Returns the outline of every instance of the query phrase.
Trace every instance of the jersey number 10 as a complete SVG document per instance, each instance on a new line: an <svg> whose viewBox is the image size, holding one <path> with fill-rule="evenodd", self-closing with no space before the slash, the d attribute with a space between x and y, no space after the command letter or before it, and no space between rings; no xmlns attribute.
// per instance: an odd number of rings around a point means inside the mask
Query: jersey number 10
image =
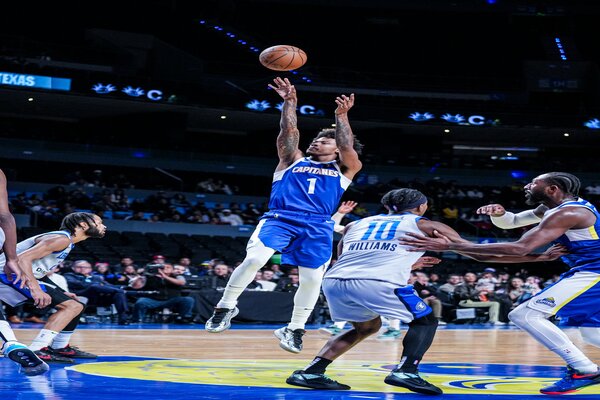
<svg viewBox="0 0 600 400"><path fill-rule="evenodd" d="M390 240L394 238L396 234L397 229L401 221L384 221L382 222L371 222L368 227L364 234L361 238L361 240Z"/></svg>

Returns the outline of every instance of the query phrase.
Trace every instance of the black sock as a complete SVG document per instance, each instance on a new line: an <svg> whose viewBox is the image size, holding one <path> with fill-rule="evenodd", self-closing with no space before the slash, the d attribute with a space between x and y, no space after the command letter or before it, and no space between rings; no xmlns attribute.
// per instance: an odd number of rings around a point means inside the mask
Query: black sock
<svg viewBox="0 0 600 400"><path fill-rule="evenodd" d="M320 357L315 357L315 358L304 370L304 372L308 373L317 374L323 374L328 366L332 363L332 360L325 359Z"/></svg>
<svg viewBox="0 0 600 400"><path fill-rule="evenodd" d="M421 360L414 357L407 356L409 357L402 357L400 363L396 369L396 371L399 371L409 373L417 373L418 371L418 366Z"/></svg>

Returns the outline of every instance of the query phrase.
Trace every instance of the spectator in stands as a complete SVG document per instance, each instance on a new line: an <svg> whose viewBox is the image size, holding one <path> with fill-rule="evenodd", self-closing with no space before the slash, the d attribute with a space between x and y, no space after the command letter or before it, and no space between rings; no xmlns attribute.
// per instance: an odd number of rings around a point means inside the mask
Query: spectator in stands
<svg viewBox="0 0 600 400"><path fill-rule="evenodd" d="M185 277L190 276L192 275L187 267L184 266L179 264L174 264L176 265L173 265L174 272L178 275L184 276Z"/></svg>
<svg viewBox="0 0 600 400"><path fill-rule="evenodd" d="M137 322L143 322L147 311L151 310L167 308L177 311L178 315L175 321L176 323L189 324L193 323L192 312L195 302L193 297L183 296L182 291L187 282L185 278L174 271L172 264L166 263L161 264L154 264L148 271L145 277L145 285L139 288L144 291L153 291L157 293L153 294L143 295L138 297L134 305L134 320Z"/></svg>
<svg viewBox="0 0 600 400"><path fill-rule="evenodd" d="M187 257L181 257L179 260L177 265L185 267L185 271L184 275L193 275L197 274L197 267L192 266L191 258Z"/></svg>
<svg viewBox="0 0 600 400"><path fill-rule="evenodd" d="M240 215L242 218L245 224L252 225L256 225L259 219L264 212L258 209L255 203L247 203L245 210L242 211Z"/></svg>
<svg viewBox="0 0 600 400"><path fill-rule="evenodd" d="M461 283L461 276L457 274L450 274L447 279L447 282L439 287L438 289L438 293L441 293L440 292L449 294L454 295L455 290L457 286Z"/></svg>
<svg viewBox="0 0 600 400"><path fill-rule="evenodd" d="M277 285L277 283L273 281L273 278L274 274L272 270L268 269L264 269L262 272L262 276L260 280L258 281L262 286L263 290L268 291L273 291Z"/></svg>
<svg viewBox="0 0 600 400"><path fill-rule="evenodd" d="M202 287L207 288L215 289L220 288L225 288L229 279L230 275L229 266L222 262L217 262L212 269L212 275L206 275L203 279Z"/></svg>
<svg viewBox="0 0 600 400"><path fill-rule="evenodd" d="M489 295L490 293L485 286L476 287L477 277L475 273L467 272L463 278L464 282L455 288L455 294L459 301L459 305L464 307L485 308L489 309L489 315L488 320L490 324L495 325L500 323L499 320L500 303L491 299Z"/></svg>
<svg viewBox="0 0 600 400"><path fill-rule="evenodd" d="M432 309L433 315L438 320L438 324L445 325L446 323L442 319L442 304L440 300L436 295L437 291L434 286L429 283L429 278L427 274L416 270L413 274L417 280L413 283L414 289L425 304L429 305Z"/></svg>
<svg viewBox="0 0 600 400"><path fill-rule="evenodd" d="M232 213L230 209L223 209L219 216L221 223L226 224L228 224L234 226L238 226L243 224L243 220L242 219L239 215Z"/></svg>
<svg viewBox="0 0 600 400"><path fill-rule="evenodd" d="M262 280L262 270L261 272L260 270L256 272L254 280L246 287L246 289L251 290L262 290L263 288L262 284L258 281Z"/></svg>
<svg viewBox="0 0 600 400"><path fill-rule="evenodd" d="M127 279L127 286L131 286L132 281L133 281L141 277L140 273L137 272L137 269L135 265L132 264L125 267L122 272L122 275L126 277Z"/></svg>
<svg viewBox="0 0 600 400"><path fill-rule="evenodd" d="M284 292L290 292L294 293L298 290L299 282L299 275L296 268L296 271L291 271L286 278L283 278L279 280L275 289L273 290Z"/></svg>
<svg viewBox="0 0 600 400"><path fill-rule="evenodd" d="M116 272L123 272L124 270L127 266L131 266L135 269L137 269L137 265L135 264L133 259L130 257L122 257L119 263L114 266L113 270Z"/></svg>
<svg viewBox="0 0 600 400"><path fill-rule="evenodd" d="M148 221L148 220L145 216L145 212L143 211L136 211L130 216L124 218L125 220L136 221Z"/></svg>
<svg viewBox="0 0 600 400"><path fill-rule="evenodd" d="M83 296L89 299L88 303L91 305L98 305L101 297L106 297L110 299L111 304L114 304L117 311L119 325L129 325L129 320L127 314L129 311L125 292L121 288L108 283L100 276L94 276L92 273L92 266L87 260L78 260L73 262L71 267L73 272L69 272L64 274L70 290L78 296Z"/></svg>
<svg viewBox="0 0 600 400"><path fill-rule="evenodd" d="M273 271L273 276L272 280L276 282L278 282L281 278L285 277L285 276L284 272L279 268L281 268L280 264L274 263L270 265L270 270Z"/></svg>
<svg viewBox="0 0 600 400"><path fill-rule="evenodd" d="M91 274L101 276L105 282L115 285L119 286L120 285L126 285L128 280L126 276L117 273L113 273L108 262L96 262L94 265L94 270Z"/></svg>
<svg viewBox="0 0 600 400"><path fill-rule="evenodd" d="M523 287L524 281L519 277L513 277L510 281L507 290L507 294L511 300L513 304L513 308L514 308L526 300L533 296L527 293Z"/></svg>

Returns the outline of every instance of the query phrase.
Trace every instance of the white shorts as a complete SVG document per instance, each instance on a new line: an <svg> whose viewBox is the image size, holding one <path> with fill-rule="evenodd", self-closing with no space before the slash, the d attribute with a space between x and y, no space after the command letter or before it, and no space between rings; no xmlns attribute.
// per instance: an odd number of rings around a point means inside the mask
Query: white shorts
<svg viewBox="0 0 600 400"><path fill-rule="evenodd" d="M331 318L335 321L364 322L372 320L380 316L393 319L398 319L404 323L409 323L415 319L425 316L432 311L430 307L424 303L414 290L412 285L403 286L383 281L359 279L347 279L327 278L323 280L322 288L329 306Z"/></svg>

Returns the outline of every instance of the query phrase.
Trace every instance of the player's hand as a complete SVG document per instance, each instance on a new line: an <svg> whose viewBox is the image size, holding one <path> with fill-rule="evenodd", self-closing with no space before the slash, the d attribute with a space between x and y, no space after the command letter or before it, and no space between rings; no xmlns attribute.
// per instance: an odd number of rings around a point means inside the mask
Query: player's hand
<svg viewBox="0 0 600 400"><path fill-rule="evenodd" d="M354 94L350 94L350 96L343 95L336 97L335 101L337 105L335 112L336 115L347 113L353 106L355 97Z"/></svg>
<svg viewBox="0 0 600 400"><path fill-rule="evenodd" d="M50 304L52 300L50 296L45 292L44 292L39 285L30 288L30 290L32 297L34 301L34 305L38 308L42 309L46 307Z"/></svg>
<svg viewBox="0 0 600 400"><path fill-rule="evenodd" d="M402 245L408 246L408 251L427 251L427 250L440 252L449 250L449 243L447 238L434 238L407 232L405 237L399 239L399 243Z"/></svg>
<svg viewBox="0 0 600 400"><path fill-rule="evenodd" d="M357 205L359 203L352 201L344 201L346 202L342 202L342 203L338 209L337 212L343 214L347 214L351 212Z"/></svg>
<svg viewBox="0 0 600 400"><path fill-rule="evenodd" d="M21 270L18 264L18 261L14 260L7 260L4 267L4 272L6 275L8 280L12 282L16 285L21 281L20 288L24 288L26 282L21 280L22 277Z"/></svg>
<svg viewBox="0 0 600 400"><path fill-rule="evenodd" d="M477 214L482 214L491 216L495 217L499 217L503 216L506 212L505 208L502 205L498 204L489 204L478 208L476 211Z"/></svg>
<svg viewBox="0 0 600 400"><path fill-rule="evenodd" d="M411 270L415 270L427 267L432 267L438 264L442 261L440 258L429 256L424 256L422 257L421 257L412 265Z"/></svg>
<svg viewBox="0 0 600 400"><path fill-rule="evenodd" d="M273 80L275 84L268 84L269 87L274 90L285 100L296 100L297 96L295 86L290 82L288 78L283 78L277 77Z"/></svg>
<svg viewBox="0 0 600 400"><path fill-rule="evenodd" d="M77 295L74 293L68 292L64 292L65 295L73 299L77 300Z"/></svg>
<svg viewBox="0 0 600 400"><path fill-rule="evenodd" d="M548 261L552 261L557 259L569 253L567 249L564 245L559 244L555 244L547 249L541 256L543 260L544 259Z"/></svg>

